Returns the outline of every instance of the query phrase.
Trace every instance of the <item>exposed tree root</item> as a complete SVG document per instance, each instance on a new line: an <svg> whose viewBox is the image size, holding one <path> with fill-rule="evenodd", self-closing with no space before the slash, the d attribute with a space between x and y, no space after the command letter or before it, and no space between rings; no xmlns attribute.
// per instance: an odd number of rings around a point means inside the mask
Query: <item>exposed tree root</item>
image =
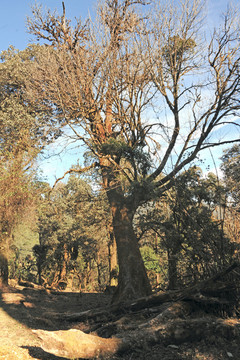
<svg viewBox="0 0 240 360"><path fill-rule="evenodd" d="M233 321L214 318L210 317L191 319L171 319L166 323L162 323L163 319L159 318L149 322L132 331L122 332L116 335L121 336L107 339L91 334L86 334L80 330L74 329L63 331L52 332L41 330L34 331L43 342L42 348L46 351L55 355L65 357L69 359L78 358L90 359L93 358L107 358L114 354L132 350L139 350L153 345L157 343L161 343L165 345L174 344L180 344L188 341L192 342L199 341L205 338L216 337L221 337L229 339L240 338L240 321Z"/></svg>
<svg viewBox="0 0 240 360"><path fill-rule="evenodd" d="M65 331L55 331L33 330L33 331L42 341L42 349L47 352L48 352L57 356L65 357L69 359L82 358L90 359L100 357L100 356L105 357L117 352L121 344L122 340L118 339L107 339L101 338L97 336L85 333L79 330L73 329Z"/></svg>
<svg viewBox="0 0 240 360"><path fill-rule="evenodd" d="M126 351L140 349L159 343L166 345L197 341L214 336L230 339L236 338L240 339L240 321L220 318L223 312L230 313L238 307L239 299L238 287L236 282L223 281L223 277L231 272L239 265L234 264L212 278L185 289L159 293L119 306L112 306L107 310L87 311L80 313L64 316L69 321L87 321L89 325L89 332L96 331L97 335L85 333L77 329L52 332L40 330L36 330L35 334L42 339L44 350L56 355L68 358L97 358L101 357L105 359L113 354ZM221 282L216 281L221 278Z"/></svg>

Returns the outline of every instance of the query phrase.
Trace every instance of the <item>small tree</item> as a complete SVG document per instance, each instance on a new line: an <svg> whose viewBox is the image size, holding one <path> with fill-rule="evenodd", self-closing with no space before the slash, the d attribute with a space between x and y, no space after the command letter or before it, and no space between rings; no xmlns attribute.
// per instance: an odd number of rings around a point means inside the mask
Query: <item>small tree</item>
<svg viewBox="0 0 240 360"><path fill-rule="evenodd" d="M45 17L39 8L33 8L33 18L28 21L29 32L50 45L41 48L31 69L31 81L27 81L28 98L59 120L59 124L72 129L74 137L92 152L94 160L90 166L97 168L102 179L102 185L106 192L113 218L113 227L117 245L119 272L119 281L115 301L121 301L149 294L151 290L133 226L133 217L138 207L156 196L161 196L173 186L175 176L191 163L202 150L234 140L210 136L222 125L235 123L233 119L238 113L240 108L239 99L240 82L239 71L240 60L239 47L239 24L236 20L238 15L230 9L225 16L222 26L206 39L207 47L202 46L203 30L201 25L203 6L200 0L166 3L162 5L149 1L152 15L137 10L139 6L148 4L143 0L109 0L99 5L96 25L78 20L74 28L66 18L64 3L62 17L48 12ZM166 116L161 115L158 109L165 109Z"/></svg>

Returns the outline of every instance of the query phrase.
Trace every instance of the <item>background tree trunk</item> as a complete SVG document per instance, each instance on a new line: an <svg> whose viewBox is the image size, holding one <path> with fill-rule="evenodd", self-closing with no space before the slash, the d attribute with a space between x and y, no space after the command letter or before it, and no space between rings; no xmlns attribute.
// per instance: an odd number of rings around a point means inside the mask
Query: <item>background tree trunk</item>
<svg viewBox="0 0 240 360"><path fill-rule="evenodd" d="M4 254L0 254L0 287L3 286L7 286L8 284L8 261L5 255Z"/></svg>
<svg viewBox="0 0 240 360"><path fill-rule="evenodd" d="M177 254L175 251L169 250L168 251L168 289L171 290L176 289L177 285Z"/></svg>
<svg viewBox="0 0 240 360"><path fill-rule="evenodd" d="M114 235L113 228L111 225L109 228L109 241L108 246L109 266L109 285L112 286L117 286L118 282L117 278L118 270L117 252L117 248L116 241Z"/></svg>
<svg viewBox="0 0 240 360"><path fill-rule="evenodd" d="M95 262L96 260L97 269L97 273L98 285L101 290L102 282L101 280L102 276L102 272L101 259L99 250L98 250L96 256L96 258Z"/></svg>
<svg viewBox="0 0 240 360"><path fill-rule="evenodd" d="M66 282L67 276L67 267L69 259L69 256L67 247L67 243L64 243L63 246L63 255L62 264L60 265L60 269L58 283L59 285L62 282L67 284L67 280Z"/></svg>
<svg viewBox="0 0 240 360"><path fill-rule="evenodd" d="M38 258L37 265L38 279L38 284L41 285L42 285L42 264L39 260Z"/></svg>
<svg viewBox="0 0 240 360"><path fill-rule="evenodd" d="M6 237L3 237L0 247L0 287L3 286L7 286L8 284L8 275L9 277L8 263L10 250L10 246L12 239L12 235L11 231L8 232L11 234Z"/></svg>

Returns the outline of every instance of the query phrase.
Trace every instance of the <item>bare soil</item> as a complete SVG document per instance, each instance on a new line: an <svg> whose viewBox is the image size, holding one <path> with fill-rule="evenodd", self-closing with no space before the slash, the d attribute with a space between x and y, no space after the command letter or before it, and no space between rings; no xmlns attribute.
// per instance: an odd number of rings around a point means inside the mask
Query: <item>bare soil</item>
<svg viewBox="0 0 240 360"><path fill-rule="evenodd" d="M50 292L43 289L28 288L15 285L1 290L0 296L0 359L11 360L27 360L31 359L46 360L58 360L65 359L50 354L42 350L40 345L40 341L32 331L33 329L56 330L64 330L72 328L76 328L88 332L89 328L89 323L70 323L64 320L65 315L83 311L90 309L96 309L109 306L111 299L110 295L99 293L82 293L82 294L70 292ZM113 360L180 360L184 359L211 360L240 359L240 346L239 339L219 338L213 335L198 342L187 342L179 345L175 344L166 345L160 344L142 349L137 351L131 349L122 355L116 355L111 358Z"/></svg>

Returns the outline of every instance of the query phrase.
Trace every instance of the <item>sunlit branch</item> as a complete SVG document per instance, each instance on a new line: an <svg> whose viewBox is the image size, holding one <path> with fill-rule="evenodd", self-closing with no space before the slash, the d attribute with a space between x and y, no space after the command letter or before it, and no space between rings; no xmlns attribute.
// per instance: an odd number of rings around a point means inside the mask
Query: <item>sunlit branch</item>
<svg viewBox="0 0 240 360"><path fill-rule="evenodd" d="M85 173L92 169L97 167L100 164L97 162L95 162L90 165L90 166L78 169L72 168L74 169L69 169L69 170L65 172L63 176L57 179L56 180L51 189L50 192L55 188L58 182L62 180L68 175L72 173L76 173L80 174Z"/></svg>

